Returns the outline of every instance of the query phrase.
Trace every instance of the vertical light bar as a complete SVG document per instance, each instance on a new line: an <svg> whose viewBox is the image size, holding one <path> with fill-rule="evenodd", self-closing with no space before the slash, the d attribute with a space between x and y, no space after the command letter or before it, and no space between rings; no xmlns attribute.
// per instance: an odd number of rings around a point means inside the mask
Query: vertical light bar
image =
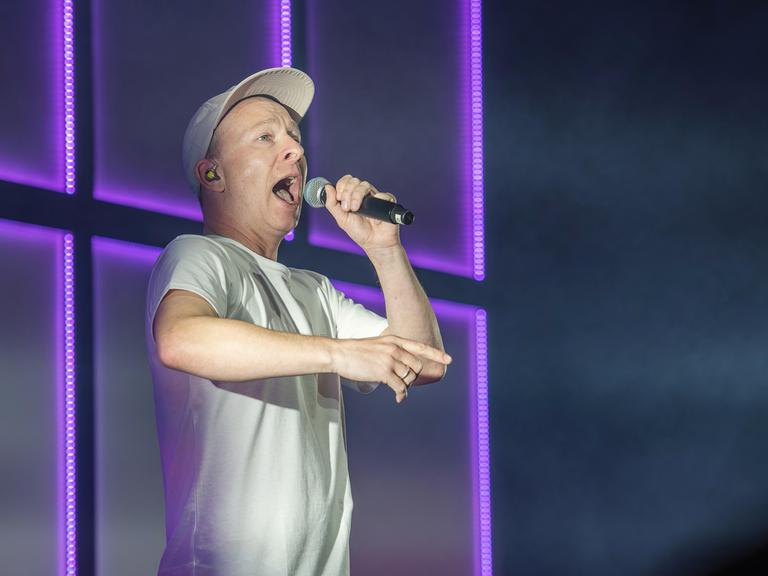
<svg viewBox="0 0 768 576"><path fill-rule="evenodd" d="M280 65L283 67L290 67L292 64L292 43L291 36L292 32L291 19L291 0L280 0Z"/></svg>
<svg viewBox="0 0 768 576"><path fill-rule="evenodd" d="M64 335L65 369L64 392L64 424L65 502L65 564L67 576L76 575L76 493L75 396L75 322L74 299L74 238L70 232L64 235Z"/></svg>
<svg viewBox="0 0 768 576"><path fill-rule="evenodd" d="M473 419L476 423L475 445L473 451L476 455L476 507L479 518L475 518L476 534L476 560L475 575L492 576L491 501L489 440L488 389L487 330L487 317L485 309L477 309L475 313L475 365L476 377L475 414Z"/></svg>
<svg viewBox="0 0 768 576"><path fill-rule="evenodd" d="M74 238L70 232L64 235L64 327L65 347L64 416L64 481L65 495L64 506L65 518L64 535L66 576L73 576L77 573L76 542L76 499L75 390L74 323ZM70 195L75 194L75 125L74 80L74 35L73 0L63 0L64 50L64 109L65 153L65 192Z"/></svg>
<svg viewBox="0 0 768 576"><path fill-rule="evenodd" d="M292 9L290 0L275 0L279 2L279 14L280 32L279 37L280 67L292 67ZM294 230L292 230L285 236L285 240L290 241L294 239Z"/></svg>
<svg viewBox="0 0 768 576"><path fill-rule="evenodd" d="M75 112L74 101L74 59L73 0L63 0L64 50L64 91L65 153L65 192L71 195L75 193L75 135L74 116Z"/></svg>
<svg viewBox="0 0 768 576"><path fill-rule="evenodd" d="M473 256L473 272L475 280L483 280L485 276L484 231L484 184L483 161L483 111L482 70L482 0L469 0L469 33L470 99L471 105L470 122L472 146L471 151L471 163L473 234L472 238Z"/></svg>

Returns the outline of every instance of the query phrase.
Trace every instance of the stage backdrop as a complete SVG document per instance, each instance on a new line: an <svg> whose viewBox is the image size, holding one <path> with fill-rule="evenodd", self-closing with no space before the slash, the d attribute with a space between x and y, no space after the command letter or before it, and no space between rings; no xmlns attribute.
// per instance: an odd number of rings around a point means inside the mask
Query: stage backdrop
<svg viewBox="0 0 768 576"><path fill-rule="evenodd" d="M0 111L0 191L11 201L0 203L0 299L6 307L0 332L3 378L7 394L0 416L5 472L1 484L0 550L8 573L76 573L81 576L153 574L164 545L162 485L143 324L146 283L154 258L177 232L201 232L199 204L183 178L180 148L186 122L201 103L261 68L298 64L316 80L317 97L302 127L311 174L335 180L348 171L391 193L416 213L416 225L401 233L413 263L441 293L435 304L453 364L444 382L413 391L406 405L397 406L386 386L365 397L345 388L351 472L355 502L351 556L354 571L371 575L396 573L491 574L486 318L476 285L484 276L482 188L482 118L480 84L479 0L365 5L347 0L235 0L214 6L204 1L115 3L107 0L33 0L0 6L0 77L4 78ZM345 293L384 313L370 264L338 231L327 212L306 210L286 257L296 266L337 272ZM470 54L476 75L474 93L470 89ZM327 33L342 26L345 34Z"/></svg>

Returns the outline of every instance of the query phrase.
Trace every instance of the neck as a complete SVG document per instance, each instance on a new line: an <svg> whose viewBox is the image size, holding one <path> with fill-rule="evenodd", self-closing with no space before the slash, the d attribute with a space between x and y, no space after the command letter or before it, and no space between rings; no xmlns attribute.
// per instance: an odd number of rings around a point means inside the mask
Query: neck
<svg viewBox="0 0 768 576"><path fill-rule="evenodd" d="M206 219L203 224L203 234L214 234L230 238L239 242L254 252L271 260L277 261L278 249L282 238L276 239L270 239L251 231L245 231L238 227L220 222L212 221Z"/></svg>

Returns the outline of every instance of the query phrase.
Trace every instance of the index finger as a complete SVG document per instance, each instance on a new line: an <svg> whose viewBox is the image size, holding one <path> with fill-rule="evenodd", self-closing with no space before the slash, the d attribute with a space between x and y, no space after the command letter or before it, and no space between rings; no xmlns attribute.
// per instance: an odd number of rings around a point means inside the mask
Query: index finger
<svg viewBox="0 0 768 576"><path fill-rule="evenodd" d="M337 197L337 189L330 183L325 185L326 199L325 207L330 212L337 222L343 217L343 211Z"/></svg>
<svg viewBox="0 0 768 576"><path fill-rule="evenodd" d="M390 202L396 203L397 201L396 197L392 194L387 192L379 192L374 190L371 195L375 197L380 198L386 200Z"/></svg>
<svg viewBox="0 0 768 576"><path fill-rule="evenodd" d="M412 353L423 357L446 365L451 363L452 359L450 355L438 349L423 343L398 337L397 343L403 348Z"/></svg>
<svg viewBox="0 0 768 576"><path fill-rule="evenodd" d="M355 178L355 177L350 174L346 174L339 178L335 186L336 190L340 190L343 191L349 181Z"/></svg>

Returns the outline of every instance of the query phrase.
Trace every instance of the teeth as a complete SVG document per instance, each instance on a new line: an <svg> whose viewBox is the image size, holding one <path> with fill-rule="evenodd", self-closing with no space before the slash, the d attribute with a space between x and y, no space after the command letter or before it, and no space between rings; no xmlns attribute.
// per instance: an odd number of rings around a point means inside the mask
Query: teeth
<svg viewBox="0 0 768 576"><path fill-rule="evenodd" d="M276 191L275 194L286 202L290 204L294 204L294 201L292 195L286 190L281 188Z"/></svg>

